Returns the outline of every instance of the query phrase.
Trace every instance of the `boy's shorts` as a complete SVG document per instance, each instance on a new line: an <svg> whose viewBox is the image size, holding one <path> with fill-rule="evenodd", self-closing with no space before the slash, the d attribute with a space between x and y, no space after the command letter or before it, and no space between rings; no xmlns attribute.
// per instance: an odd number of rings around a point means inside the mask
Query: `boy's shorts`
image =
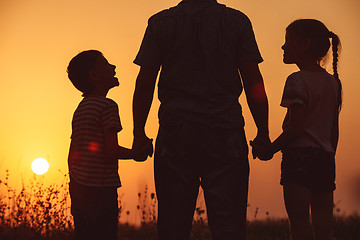
<svg viewBox="0 0 360 240"><path fill-rule="evenodd" d="M281 166L281 179L280 184L283 185L290 182L303 186L315 192L331 192L335 190L335 161L334 154L319 148L303 147L294 147L292 148L288 148L282 151L283 155Z"/></svg>
<svg viewBox="0 0 360 240"><path fill-rule="evenodd" d="M70 177L69 189L71 200L71 214L73 215L75 228L75 240L101 240L99 239L113 240L117 240L118 222L118 202L117 187L92 187L79 184L73 179Z"/></svg>

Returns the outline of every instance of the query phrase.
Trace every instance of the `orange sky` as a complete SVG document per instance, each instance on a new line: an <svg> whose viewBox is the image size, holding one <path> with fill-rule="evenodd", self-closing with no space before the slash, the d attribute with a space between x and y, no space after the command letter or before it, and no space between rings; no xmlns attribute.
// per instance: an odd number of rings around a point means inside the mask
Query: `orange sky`
<svg viewBox="0 0 360 240"><path fill-rule="evenodd" d="M10 181L15 185L19 183L22 175L25 180L31 176L30 164L32 160L38 157L48 158L50 162L50 170L44 177L46 182L61 182L63 178L59 171L67 172L66 158L70 139L72 113L81 99L81 94L71 85L66 75L66 68L70 59L82 50L91 49L100 49L109 61L117 66L117 74L121 87L111 90L108 96L119 104L121 118L124 130L118 134L120 144L131 148L132 138L132 121L131 106L135 80L139 68L132 63L140 45L148 18L154 13L179 3L174 0L159 0L155 1L141 0L134 1L116 0L65 0L59 1L37 0L0 0L0 94L1 108L0 131L0 177L5 176L5 169L10 169ZM272 140L281 132L281 125L285 112L279 105L285 79L296 67L283 64L281 46L284 40L284 29L293 20L299 18L316 18L321 20L334 32L340 36L343 47L340 62L340 77L343 81L344 103L340 124L340 141L337 156L337 189L335 193L335 201L342 212L350 213L356 210L356 204L352 196L353 191L351 187L355 178L360 176L360 165L357 154L360 132L359 115L359 95L357 91L360 87L356 71L360 48L358 42L360 38L360 2L356 0L272 0L219 0L219 2L240 10L247 14L252 21L259 47L265 61L260 65L264 79L270 103L270 132ZM251 167L249 201L249 217L251 218L258 206L260 218L267 211L274 217L285 215L279 182L280 168L280 153L273 160L265 163L250 159ZM123 184L124 200L129 211L133 211L137 200L137 192L143 191L145 184L149 184L150 192L154 189L152 169L153 162L150 158L145 164L126 161L120 162L120 174ZM155 138L157 129L157 107L159 103L155 101L148 121L147 130L149 136ZM248 141L255 136L254 124L247 109L244 96L239 99L244 104Z"/></svg>

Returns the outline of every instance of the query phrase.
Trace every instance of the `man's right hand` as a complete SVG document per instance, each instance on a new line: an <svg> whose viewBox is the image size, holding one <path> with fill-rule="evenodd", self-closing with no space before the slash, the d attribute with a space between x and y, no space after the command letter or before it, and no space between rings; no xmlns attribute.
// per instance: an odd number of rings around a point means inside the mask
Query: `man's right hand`
<svg viewBox="0 0 360 240"><path fill-rule="evenodd" d="M253 159L258 158L263 161L267 161L273 158L273 154L270 149L271 149L271 142L268 136L262 136L258 135L253 141L250 141L250 145L252 146L252 151Z"/></svg>

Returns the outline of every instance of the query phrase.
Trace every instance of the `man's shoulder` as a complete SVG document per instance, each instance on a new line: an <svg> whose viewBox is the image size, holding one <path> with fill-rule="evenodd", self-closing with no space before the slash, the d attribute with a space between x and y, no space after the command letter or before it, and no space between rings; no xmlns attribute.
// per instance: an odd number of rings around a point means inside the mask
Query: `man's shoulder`
<svg viewBox="0 0 360 240"><path fill-rule="evenodd" d="M246 14L241 11L237 9L232 8L224 5L225 7L225 12L232 20L242 22L242 23L246 22L250 22L250 20Z"/></svg>
<svg viewBox="0 0 360 240"><path fill-rule="evenodd" d="M289 75L288 74L288 78L295 78L299 76L300 74L301 76L301 71L296 71L294 72Z"/></svg>
<svg viewBox="0 0 360 240"><path fill-rule="evenodd" d="M163 17L168 17L177 15L179 13L178 8L178 6L177 6L166 9L165 9L151 16L148 21L151 22L155 22L159 20L165 18Z"/></svg>
<svg viewBox="0 0 360 240"><path fill-rule="evenodd" d="M235 15L236 16L242 17L246 17L245 13L244 13L241 11L237 9L232 8L228 6L222 4L218 4L220 5L225 9L226 13Z"/></svg>
<svg viewBox="0 0 360 240"><path fill-rule="evenodd" d="M216 10L210 12L215 12L219 14L223 14L236 18L241 21L248 21L249 19L246 14L239 10L226 6L227 5L217 3L215 6L214 4L212 10ZM156 22L159 20L169 17L171 17L179 15L185 15L183 11L181 11L181 9L179 5L166 9L165 9L153 15L149 18L148 22Z"/></svg>
<svg viewBox="0 0 360 240"><path fill-rule="evenodd" d="M302 77L302 73L301 71L298 71L294 72L289 75L288 76L286 80L286 82L290 83L295 82L301 81Z"/></svg>

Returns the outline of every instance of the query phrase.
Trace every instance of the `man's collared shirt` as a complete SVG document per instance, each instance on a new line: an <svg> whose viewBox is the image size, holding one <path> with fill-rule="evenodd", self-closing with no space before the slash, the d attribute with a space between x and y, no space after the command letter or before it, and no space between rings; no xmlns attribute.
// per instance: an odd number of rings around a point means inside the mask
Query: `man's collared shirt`
<svg viewBox="0 0 360 240"><path fill-rule="evenodd" d="M137 65L161 69L158 87L159 98L161 105L159 114L160 124L163 116L169 114L181 119L217 126L243 126L244 122L240 105L238 99L243 89L239 74L238 67L242 61L250 61L263 62L257 45L250 20L241 12L218 3L214 0L184 0L174 7L160 12L150 18L148 24L140 50L134 61Z"/></svg>

